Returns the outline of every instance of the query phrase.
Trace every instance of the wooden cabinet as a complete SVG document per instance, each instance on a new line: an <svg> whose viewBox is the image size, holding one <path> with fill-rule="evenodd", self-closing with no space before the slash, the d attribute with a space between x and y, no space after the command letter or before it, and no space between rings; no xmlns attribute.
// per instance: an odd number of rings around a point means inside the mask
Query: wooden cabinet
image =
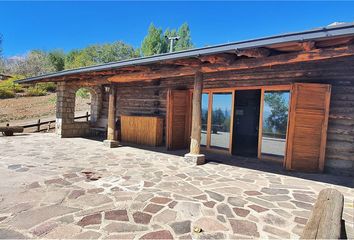
<svg viewBox="0 0 354 240"><path fill-rule="evenodd" d="M150 146L158 146L162 145L163 139L163 118L159 117L145 116L121 116L121 138L123 142L145 145Z"/></svg>

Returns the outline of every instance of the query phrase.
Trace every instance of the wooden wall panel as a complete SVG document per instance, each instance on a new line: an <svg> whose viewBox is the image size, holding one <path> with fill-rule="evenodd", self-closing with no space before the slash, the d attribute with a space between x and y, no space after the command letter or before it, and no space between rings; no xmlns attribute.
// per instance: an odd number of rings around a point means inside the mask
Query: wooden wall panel
<svg viewBox="0 0 354 240"><path fill-rule="evenodd" d="M287 144L287 148L285 160L285 165L287 169L295 170L310 171L310 172L323 171L324 167L325 148L326 144L329 109L330 91L330 85L322 84L306 84L298 83L293 86L290 110L289 132Z"/></svg>
<svg viewBox="0 0 354 240"><path fill-rule="evenodd" d="M137 144L152 146L159 146L162 144L163 124L163 119L159 117L130 116L121 116L121 137L123 142L127 142Z"/></svg>

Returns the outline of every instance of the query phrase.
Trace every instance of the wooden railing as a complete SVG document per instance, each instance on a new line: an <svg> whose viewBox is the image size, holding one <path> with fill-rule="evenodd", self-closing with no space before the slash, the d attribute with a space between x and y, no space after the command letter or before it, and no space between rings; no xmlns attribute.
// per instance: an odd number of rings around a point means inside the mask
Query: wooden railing
<svg viewBox="0 0 354 240"><path fill-rule="evenodd" d="M55 120L45 121L41 121L41 119L39 119L38 118L37 123L25 125L20 126L24 128L24 129L29 128L36 128L36 131L34 132L48 131L55 128L56 127L51 125L57 121ZM90 114L87 111L86 114L82 116L78 116L74 118L74 120L83 119L85 118L87 122L88 121L89 121ZM48 126L46 128L42 128L40 127L44 125ZM9 122L6 126L10 126Z"/></svg>

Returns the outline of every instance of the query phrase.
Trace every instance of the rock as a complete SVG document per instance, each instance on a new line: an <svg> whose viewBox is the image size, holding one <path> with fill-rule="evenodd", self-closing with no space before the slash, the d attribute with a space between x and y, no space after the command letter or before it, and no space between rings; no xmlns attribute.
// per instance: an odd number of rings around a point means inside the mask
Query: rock
<svg viewBox="0 0 354 240"><path fill-rule="evenodd" d="M273 227L269 225L265 225L263 228L263 231L267 232L280 237L283 238L288 239L290 238L290 234L287 232L283 230Z"/></svg>
<svg viewBox="0 0 354 240"><path fill-rule="evenodd" d="M209 208L213 208L215 206L216 202L212 201L206 201L208 202L203 202L203 205Z"/></svg>
<svg viewBox="0 0 354 240"><path fill-rule="evenodd" d="M180 235L188 233L192 232L191 231L191 222L190 220L186 220L188 221L175 222L171 224L170 225L171 229L172 228L176 235Z"/></svg>
<svg viewBox="0 0 354 240"><path fill-rule="evenodd" d="M75 199L79 197L80 197L80 196L85 194L85 191L83 190L74 190L69 194L68 199Z"/></svg>
<svg viewBox="0 0 354 240"><path fill-rule="evenodd" d="M284 219L278 216L268 213L263 217L263 220L265 223L281 227L283 227L287 225L287 221Z"/></svg>
<svg viewBox="0 0 354 240"><path fill-rule="evenodd" d="M58 226L59 225L55 222L48 222L44 223L36 227L31 231L33 235L40 236L46 234Z"/></svg>
<svg viewBox="0 0 354 240"><path fill-rule="evenodd" d="M290 201L293 203L299 208L302 208L308 210L312 210L313 207L312 204L307 203L298 201Z"/></svg>
<svg viewBox="0 0 354 240"><path fill-rule="evenodd" d="M91 231L86 231L78 234L73 237L73 239L98 239L101 235L100 233L93 231L89 230Z"/></svg>
<svg viewBox="0 0 354 240"><path fill-rule="evenodd" d="M29 210L24 212L22 212L15 216L9 223L12 227L16 227L22 229L28 229L41 223L51 218L61 216L70 213L79 211L79 209L75 208L66 207L61 205L54 205L50 206L47 206L38 208L33 210Z"/></svg>
<svg viewBox="0 0 354 240"><path fill-rule="evenodd" d="M317 200L311 196L310 196L306 194L294 193L292 194L295 200L302 202L314 203Z"/></svg>
<svg viewBox="0 0 354 240"><path fill-rule="evenodd" d="M263 194L257 191L244 191L245 194L251 196L256 196L261 195Z"/></svg>
<svg viewBox="0 0 354 240"><path fill-rule="evenodd" d="M193 197L195 199L201 200L205 200L206 201L207 200L207 196L204 194L201 195Z"/></svg>
<svg viewBox="0 0 354 240"><path fill-rule="evenodd" d="M249 220L243 220L229 219L229 221L230 223L234 234L240 234L255 237L259 237L259 234L256 223L248 221Z"/></svg>
<svg viewBox="0 0 354 240"><path fill-rule="evenodd" d="M105 218L106 220L123 221L129 221L128 215L127 214L127 210L111 210L113 211L109 211L105 212Z"/></svg>
<svg viewBox="0 0 354 240"><path fill-rule="evenodd" d="M222 195L211 191L206 190L205 192L209 195L209 197L217 201L221 202L226 198Z"/></svg>
<svg viewBox="0 0 354 240"><path fill-rule="evenodd" d="M26 237L20 233L16 231L9 229L1 229L0 227L0 238L3 239L27 239L27 237Z"/></svg>
<svg viewBox="0 0 354 240"><path fill-rule="evenodd" d="M68 174L63 174L64 179L65 178L70 178L68 179L77 177L79 176L75 173L66 173Z"/></svg>
<svg viewBox="0 0 354 240"><path fill-rule="evenodd" d="M104 189L102 188L92 188L94 189L90 189L86 192L93 194L96 193L100 193L104 191Z"/></svg>
<svg viewBox="0 0 354 240"><path fill-rule="evenodd" d="M192 196L199 195L203 193L200 189L194 186L186 181L176 181L172 182L162 182L157 185L156 184L156 188L161 189L167 191L171 191L171 192L185 196Z"/></svg>
<svg viewBox="0 0 354 240"><path fill-rule="evenodd" d="M273 201L271 202L276 201L274 202L281 201L286 201L292 198L288 197L290 196L284 195L272 195L268 196L258 196L261 198L268 201Z"/></svg>
<svg viewBox="0 0 354 240"><path fill-rule="evenodd" d="M270 210L269 209L256 205L252 204L254 205L249 205L248 207L254 210L259 213L262 212Z"/></svg>
<svg viewBox="0 0 354 240"><path fill-rule="evenodd" d="M101 222L101 213L97 213L95 214L89 215L82 218L78 223L79 226L84 227L90 225L100 224Z"/></svg>
<svg viewBox="0 0 354 240"><path fill-rule="evenodd" d="M234 217L234 216L230 208L227 204L222 203L218 205L217 208L218 213L221 214L226 215L226 217L230 218Z"/></svg>
<svg viewBox="0 0 354 240"><path fill-rule="evenodd" d="M226 219L225 219L224 215L218 215L217 218L220 222L226 223Z"/></svg>
<svg viewBox="0 0 354 240"><path fill-rule="evenodd" d="M252 197L249 197L245 199L249 201L250 201L256 204L266 208L273 208L276 206L273 203L266 201L256 198Z"/></svg>
<svg viewBox="0 0 354 240"><path fill-rule="evenodd" d="M202 232L198 237L195 238L197 239L208 240L221 239L219 240L228 239L225 235L226 234L218 232L216 233L206 233Z"/></svg>
<svg viewBox="0 0 354 240"><path fill-rule="evenodd" d="M67 181L61 178L56 178L58 179L52 179L44 181L45 184L48 185L56 184L57 185L69 185L71 184Z"/></svg>
<svg viewBox="0 0 354 240"><path fill-rule="evenodd" d="M153 213L156 213L160 211L164 206L155 204L150 204L148 205L144 208L145 213L146 212Z"/></svg>
<svg viewBox="0 0 354 240"><path fill-rule="evenodd" d="M229 197L228 199L228 203L234 206L238 207L242 207L248 202L242 199L243 198L235 197Z"/></svg>
<svg viewBox="0 0 354 240"><path fill-rule="evenodd" d="M149 201L155 203L160 204L164 204L168 203L172 201L172 199L164 197L155 197L153 198Z"/></svg>
<svg viewBox="0 0 354 240"><path fill-rule="evenodd" d="M177 212L169 209L167 209L158 214L153 218L155 222L168 223L175 220L177 216Z"/></svg>
<svg viewBox="0 0 354 240"><path fill-rule="evenodd" d="M307 221L307 219L305 218L297 217L296 216L294 221L297 223L304 225L306 225Z"/></svg>
<svg viewBox="0 0 354 240"><path fill-rule="evenodd" d="M71 224L64 224L66 225L61 225L57 227L46 235L45 236L46 239L68 239L68 238L72 239L74 235L78 234L81 232L81 228L78 226Z"/></svg>
<svg viewBox="0 0 354 240"><path fill-rule="evenodd" d="M211 218L204 217L199 219L193 223L193 228L196 227L203 229L201 230L207 232L223 231L227 231L228 229L224 225L217 221Z"/></svg>
<svg viewBox="0 0 354 240"><path fill-rule="evenodd" d="M27 186L27 189L32 189L36 188L41 187L39 183L38 182L34 182L30 184Z"/></svg>
<svg viewBox="0 0 354 240"><path fill-rule="evenodd" d="M144 224L148 224L150 221L152 216L149 214L141 212L135 212L133 215L134 221L135 223Z"/></svg>
<svg viewBox="0 0 354 240"><path fill-rule="evenodd" d="M244 217L246 217L250 212L251 211L241 208L233 208L233 210L237 216Z"/></svg>
<svg viewBox="0 0 354 240"><path fill-rule="evenodd" d="M172 201L172 202L168 204L168 207L172 209L177 205L177 202L176 201Z"/></svg>
<svg viewBox="0 0 354 240"><path fill-rule="evenodd" d="M272 195L283 194L287 194L290 192L286 189L282 189L272 188L263 188L262 187L261 192Z"/></svg>
<svg viewBox="0 0 354 240"><path fill-rule="evenodd" d="M161 230L159 231L151 232L144 235L139 239L147 239L145 240L152 239L150 240L158 239L162 239L160 240L167 239L165 240L169 239L173 239L173 237L171 233L167 230Z"/></svg>
<svg viewBox="0 0 354 240"><path fill-rule="evenodd" d="M201 204L200 203L188 202L179 202L174 209L175 210L179 213L182 219L189 219L193 217L197 217L201 215L200 208L201 208Z"/></svg>
<svg viewBox="0 0 354 240"><path fill-rule="evenodd" d="M114 232L134 232L145 231L149 229L146 226L123 222L113 222L115 223L111 223L104 227L104 230L108 231L109 233Z"/></svg>

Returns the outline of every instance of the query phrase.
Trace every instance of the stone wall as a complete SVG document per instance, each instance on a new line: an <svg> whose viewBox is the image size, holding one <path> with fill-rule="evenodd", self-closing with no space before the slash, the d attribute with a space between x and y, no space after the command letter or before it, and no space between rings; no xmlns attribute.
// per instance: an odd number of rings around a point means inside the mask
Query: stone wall
<svg viewBox="0 0 354 240"><path fill-rule="evenodd" d="M96 87L84 87L90 90L91 98L91 118L89 122L83 122L75 121L74 117L75 113L75 100L77 91L81 86L70 84L66 82L61 82L57 84L57 93L56 116L56 134L61 137L74 137L87 136L90 132L89 130L90 126L95 125L99 118L102 107L102 88L98 86Z"/></svg>

